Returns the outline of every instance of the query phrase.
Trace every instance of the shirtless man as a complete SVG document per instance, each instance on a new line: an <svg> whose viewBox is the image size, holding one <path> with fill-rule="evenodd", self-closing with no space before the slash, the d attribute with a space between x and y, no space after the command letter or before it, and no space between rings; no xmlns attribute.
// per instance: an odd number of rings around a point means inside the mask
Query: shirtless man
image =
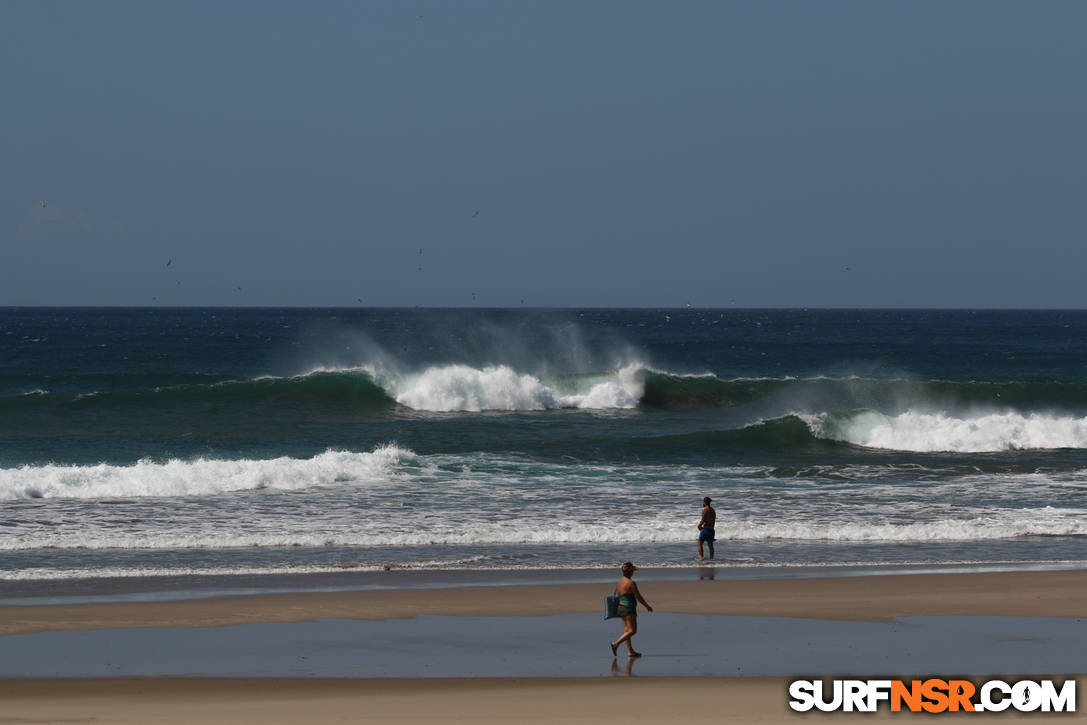
<svg viewBox="0 0 1087 725"><path fill-rule="evenodd" d="M703 542L708 542L709 558L714 559L714 549L716 512L710 505L711 501L711 497L704 497L701 518L697 527L699 531L698 542L698 549L700 560L704 559L703 546Z"/></svg>

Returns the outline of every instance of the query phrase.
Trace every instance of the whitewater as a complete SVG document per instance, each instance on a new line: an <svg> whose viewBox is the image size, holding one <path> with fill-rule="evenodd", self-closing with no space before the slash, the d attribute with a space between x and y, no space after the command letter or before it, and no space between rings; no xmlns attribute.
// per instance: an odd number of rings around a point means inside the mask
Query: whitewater
<svg viewBox="0 0 1087 725"><path fill-rule="evenodd" d="M630 364L613 373L597 375L590 379L582 378L580 386L554 382L549 384L532 374L517 372L507 365L490 366L480 369L465 365L452 365L429 368L418 374L396 375L373 373L375 377L397 402L414 410L439 412L458 411L527 411L563 408L602 409L636 407L642 394L644 371L638 364Z"/></svg>
<svg viewBox="0 0 1087 725"><path fill-rule="evenodd" d="M1012 412L980 414L972 417L956 417L941 413L924 413L911 411L891 416L874 410L840 415L824 413L800 416L808 424L814 435L866 447L915 452L988 452L1039 449L1087 449L1087 418L1036 414L1025 415Z"/></svg>

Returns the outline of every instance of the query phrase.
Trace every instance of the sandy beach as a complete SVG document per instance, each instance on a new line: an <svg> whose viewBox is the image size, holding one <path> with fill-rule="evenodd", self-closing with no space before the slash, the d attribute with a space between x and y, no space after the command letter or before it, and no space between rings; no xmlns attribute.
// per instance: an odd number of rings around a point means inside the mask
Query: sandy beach
<svg viewBox="0 0 1087 725"><path fill-rule="evenodd" d="M470 722L676 722L780 722L809 717L788 710L787 677L664 677L624 676L622 655L611 677L424 677L396 678L140 678L48 678L0 680L0 723L104 722L109 723ZM780 617L831 622L875 622L903 617L967 617L1076 618L1087 615L1087 571L1057 571L762 580L662 581L640 579L641 587L656 613L643 615L643 632L653 631L655 614L670 615L731 615L737 617ZM297 623L312 620L400 620L418 615L469 618L511 618L596 613L607 586L599 583L259 595L166 601L0 607L0 630L4 635L154 628L210 628L259 623ZM970 722L1008 722L1030 716L1008 714L974 716ZM856 713L819 717L828 721L856 719ZM1022 671L1007 676L1083 674ZM602 638L618 627L599 623ZM875 718L909 717L883 711ZM596 646L587 657L602 657Z"/></svg>
<svg viewBox="0 0 1087 725"><path fill-rule="evenodd" d="M121 680L0 682L0 723L51 723L84 722L111 723L278 723L393 722L401 723L534 722L594 723L599 722L782 722L792 719L785 702L786 682L774 679L637 678L618 680L564 679L352 680Z"/></svg>
<svg viewBox="0 0 1087 725"><path fill-rule="evenodd" d="M920 615L1074 617L1087 616L1087 570L959 574L928 574L802 579L655 581L639 575L643 592L659 613L794 617L858 621ZM580 583L424 589L254 595L167 601L0 607L0 635L48 631L146 627L214 627L256 622L297 622L315 619L389 619L428 614L452 616L540 616L601 610L603 596L609 593L610 584Z"/></svg>
<svg viewBox="0 0 1087 725"><path fill-rule="evenodd" d="M915 720L933 715L902 713L799 714L788 710L786 680L764 678L647 678L603 680L543 679L350 680L107 680L0 682L0 723L225 723L472 723L476 722L651 723L773 723L810 721L837 722ZM972 714L970 723L1003 723L1057 718L1060 722L1087 722L1087 717L1078 711L1075 715ZM1086 680L1077 680L1081 691Z"/></svg>

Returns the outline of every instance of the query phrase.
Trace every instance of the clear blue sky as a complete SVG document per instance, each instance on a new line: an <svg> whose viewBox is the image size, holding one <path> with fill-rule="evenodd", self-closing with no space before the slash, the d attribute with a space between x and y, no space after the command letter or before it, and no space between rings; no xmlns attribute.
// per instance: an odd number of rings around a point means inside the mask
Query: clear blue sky
<svg viewBox="0 0 1087 725"><path fill-rule="evenodd" d="M0 5L0 305L344 305L539 306L1086 307L1087 296L1087 3L974 1L572 2L70 2L11 0Z"/></svg>

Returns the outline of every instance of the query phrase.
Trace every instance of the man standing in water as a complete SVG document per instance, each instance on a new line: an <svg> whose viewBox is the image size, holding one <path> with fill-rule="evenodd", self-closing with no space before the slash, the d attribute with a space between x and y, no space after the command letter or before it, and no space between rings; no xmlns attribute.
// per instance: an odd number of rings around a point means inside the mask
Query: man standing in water
<svg viewBox="0 0 1087 725"><path fill-rule="evenodd" d="M704 559L703 542L708 542L709 559L714 559L715 524L716 516L716 512L710 505L711 501L711 497L704 497L701 518L698 524L699 533L698 540L698 549L700 560Z"/></svg>

